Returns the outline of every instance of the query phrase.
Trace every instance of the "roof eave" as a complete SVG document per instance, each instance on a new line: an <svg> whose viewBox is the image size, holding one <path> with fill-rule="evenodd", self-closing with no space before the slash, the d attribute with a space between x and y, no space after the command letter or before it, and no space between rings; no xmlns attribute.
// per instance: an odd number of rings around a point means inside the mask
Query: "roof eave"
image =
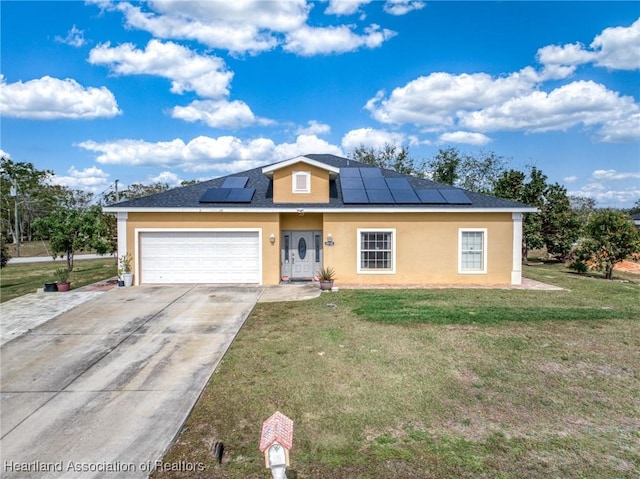
<svg viewBox="0 0 640 479"><path fill-rule="evenodd" d="M170 207L165 208L149 207L106 207L102 210L111 213L236 213L296 213L301 214L310 213L470 213L535 213L540 211L536 208L526 207L518 207L514 208L504 207L493 208L489 207L455 207L437 208L413 207L373 208L351 207L303 207L295 206L277 207Z"/></svg>

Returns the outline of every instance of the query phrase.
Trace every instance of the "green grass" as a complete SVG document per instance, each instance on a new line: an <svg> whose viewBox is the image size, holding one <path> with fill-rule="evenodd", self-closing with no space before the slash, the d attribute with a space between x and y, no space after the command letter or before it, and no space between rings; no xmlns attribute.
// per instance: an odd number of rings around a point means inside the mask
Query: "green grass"
<svg viewBox="0 0 640 479"><path fill-rule="evenodd" d="M28 293L35 293L37 289L42 288L46 282L55 282L54 272L57 268L66 267L66 262L62 261L53 262L10 264L0 270L0 302L7 301ZM103 259L74 261L74 270L70 276L72 289L97 282L117 275L117 269L114 259L110 258Z"/></svg>
<svg viewBox="0 0 640 479"><path fill-rule="evenodd" d="M637 478L640 474L640 352L638 284L573 275L558 264L525 268L525 275L568 288L564 291L473 290L410 290L340 291L306 302L258 304L210 381L164 462L203 462L208 468L203 474L157 473L156 477L262 478L268 476L258 445L262 422L277 410L294 419L294 444L288 478L317 478ZM224 441L226 454L222 465L217 464L210 449L215 441Z"/></svg>
<svg viewBox="0 0 640 479"><path fill-rule="evenodd" d="M40 240L36 241L20 242L20 254L16 255L16 245L13 243L6 243L9 253L12 258L19 257L46 257L50 258L52 257L49 241ZM96 252L91 249L78 252L78 254L92 254Z"/></svg>

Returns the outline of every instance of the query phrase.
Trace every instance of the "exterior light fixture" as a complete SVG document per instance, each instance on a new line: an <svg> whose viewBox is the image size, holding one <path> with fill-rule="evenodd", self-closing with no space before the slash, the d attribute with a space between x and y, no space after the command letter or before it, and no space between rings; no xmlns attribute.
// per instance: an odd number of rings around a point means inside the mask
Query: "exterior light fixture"
<svg viewBox="0 0 640 479"><path fill-rule="evenodd" d="M270 242L272 245L276 243L275 242L276 238L274 233L271 233L270 237L269 238Z"/></svg>
<svg viewBox="0 0 640 479"><path fill-rule="evenodd" d="M333 246L334 244L333 237L331 233L329 233L328 232L327 237L325 244L327 246Z"/></svg>

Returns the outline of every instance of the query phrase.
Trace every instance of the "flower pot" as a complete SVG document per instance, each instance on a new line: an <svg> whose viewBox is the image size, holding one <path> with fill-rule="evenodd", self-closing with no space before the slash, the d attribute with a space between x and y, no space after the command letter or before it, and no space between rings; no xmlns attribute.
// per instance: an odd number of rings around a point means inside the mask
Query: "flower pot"
<svg viewBox="0 0 640 479"><path fill-rule="evenodd" d="M58 283L57 284L57 291L60 292L65 292L70 290L70 282L60 282Z"/></svg>
<svg viewBox="0 0 640 479"><path fill-rule="evenodd" d="M122 276L124 283L125 286L128 287L132 286L133 280L133 273L122 273Z"/></svg>
<svg viewBox="0 0 640 479"><path fill-rule="evenodd" d="M320 290L327 291L332 289L334 281L332 280L321 280L320 283Z"/></svg>
<svg viewBox="0 0 640 479"><path fill-rule="evenodd" d="M45 283L44 288L44 292L56 292L58 291L56 283Z"/></svg>
<svg viewBox="0 0 640 479"><path fill-rule="evenodd" d="M125 285L125 284L124 280L118 280L118 287L124 287Z"/></svg>

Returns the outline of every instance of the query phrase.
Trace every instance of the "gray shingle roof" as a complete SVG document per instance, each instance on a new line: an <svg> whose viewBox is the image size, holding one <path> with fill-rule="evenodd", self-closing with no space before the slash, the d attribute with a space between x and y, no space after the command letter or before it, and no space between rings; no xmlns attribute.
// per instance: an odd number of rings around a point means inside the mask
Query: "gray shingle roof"
<svg viewBox="0 0 640 479"><path fill-rule="evenodd" d="M504 210L528 208L528 206L520 203L462 189L472 203L465 205L384 204L368 204L356 205L343 203L339 178L330 180L330 200L328 204L308 203L273 203L273 181L262 172L262 166L253 169L187 186L175 188L167 191L111 205L108 209L115 208L122 211L141 208L150 209L196 208L204 211L208 209L217 210L221 208L230 209L236 208L240 209L257 208L264 209L290 207L310 209L347 208L369 209L392 208L449 209L453 207L457 209L499 209ZM201 203L200 199L207 189L220 187L226 178L235 176L249 177L246 187L256 189L251 203ZM304 157L338 168L356 167L361 168L376 168L370 165L329 154L309 154ZM384 178L401 177L407 178L413 189L436 189L451 188L451 186L437 183L430 180L403 174L391 170L381 169Z"/></svg>

